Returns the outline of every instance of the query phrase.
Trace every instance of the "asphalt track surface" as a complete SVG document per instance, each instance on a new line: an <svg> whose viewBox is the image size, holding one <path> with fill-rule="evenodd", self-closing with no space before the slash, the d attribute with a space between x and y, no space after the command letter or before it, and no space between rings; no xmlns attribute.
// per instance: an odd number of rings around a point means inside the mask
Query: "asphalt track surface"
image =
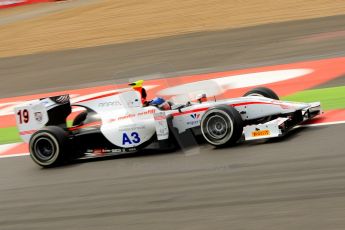
<svg viewBox="0 0 345 230"><path fill-rule="evenodd" d="M230 148L216 150L207 145L201 145L187 152L179 151L168 153L147 152L137 156L83 162L49 170L40 169L27 157L0 159L0 229L193 229L343 229L345 225L345 165L344 136L345 124L329 126L311 127L297 129L290 135L279 141L252 142ZM127 74L137 75L141 74L153 76L159 72L174 75L184 71L198 72L239 68L339 56L345 47L345 40L337 32L345 30L345 16L263 26L236 30L193 34L156 40L47 54L41 54L12 58L0 59L0 74L2 78L1 97L45 91L49 88L79 87L81 81L91 85L112 81L114 75L124 81ZM170 63L157 70L155 63ZM336 36L317 36L331 33Z"/></svg>

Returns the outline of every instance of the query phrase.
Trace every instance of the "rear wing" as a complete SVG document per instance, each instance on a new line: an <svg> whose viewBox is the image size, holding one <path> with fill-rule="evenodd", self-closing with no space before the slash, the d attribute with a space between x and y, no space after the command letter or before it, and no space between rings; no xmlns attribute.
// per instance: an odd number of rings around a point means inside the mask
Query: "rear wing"
<svg viewBox="0 0 345 230"><path fill-rule="evenodd" d="M23 105L15 107L16 124L18 128L20 135L24 142L29 142L31 136L40 129L45 126L49 126L53 125L57 126L66 127L66 120L67 116L71 113L71 108L69 95L61 95L52 97L44 98L37 100L31 101Z"/></svg>

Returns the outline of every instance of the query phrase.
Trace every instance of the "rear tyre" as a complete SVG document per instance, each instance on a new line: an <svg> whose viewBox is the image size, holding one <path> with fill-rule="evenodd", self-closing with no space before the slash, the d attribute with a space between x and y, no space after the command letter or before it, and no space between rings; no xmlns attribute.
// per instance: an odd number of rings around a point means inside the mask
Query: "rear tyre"
<svg viewBox="0 0 345 230"><path fill-rule="evenodd" d="M68 142L68 136L67 132L60 127L52 126L48 126L36 132L31 138L29 144L30 155L34 162L43 167L52 167L60 165L67 160Z"/></svg>
<svg viewBox="0 0 345 230"><path fill-rule="evenodd" d="M241 138L243 131L243 122L241 116L237 110L232 107L228 106L217 106L206 111L201 120L201 131L203 136L207 142L214 146L218 147L222 147L226 146L233 145Z"/></svg>
<svg viewBox="0 0 345 230"><path fill-rule="evenodd" d="M264 87L258 87L251 90L244 94L244 96L260 96L277 100L279 100L279 96L272 90L268 88Z"/></svg>

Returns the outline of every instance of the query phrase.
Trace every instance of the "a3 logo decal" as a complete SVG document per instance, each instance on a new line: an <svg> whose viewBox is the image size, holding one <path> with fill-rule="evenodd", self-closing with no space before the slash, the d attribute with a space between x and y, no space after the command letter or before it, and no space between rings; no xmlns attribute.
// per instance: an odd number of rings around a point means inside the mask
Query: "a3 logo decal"
<svg viewBox="0 0 345 230"><path fill-rule="evenodd" d="M124 145L128 145L137 144L141 142L141 140L139 134L136 132L132 132L132 134L131 132L129 136L127 133L123 133L122 144Z"/></svg>

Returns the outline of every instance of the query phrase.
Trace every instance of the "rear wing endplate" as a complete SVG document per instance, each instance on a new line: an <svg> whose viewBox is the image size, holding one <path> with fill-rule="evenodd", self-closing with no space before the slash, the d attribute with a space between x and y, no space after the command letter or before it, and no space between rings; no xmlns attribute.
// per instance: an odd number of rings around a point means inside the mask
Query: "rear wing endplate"
<svg viewBox="0 0 345 230"><path fill-rule="evenodd" d="M66 118L71 112L70 100L68 95L62 95L58 96L45 98L38 100L31 101L25 104L15 107L16 124L18 128L20 135L24 142L29 142L31 136L37 131L45 126L52 125L56 125L66 127Z"/></svg>

